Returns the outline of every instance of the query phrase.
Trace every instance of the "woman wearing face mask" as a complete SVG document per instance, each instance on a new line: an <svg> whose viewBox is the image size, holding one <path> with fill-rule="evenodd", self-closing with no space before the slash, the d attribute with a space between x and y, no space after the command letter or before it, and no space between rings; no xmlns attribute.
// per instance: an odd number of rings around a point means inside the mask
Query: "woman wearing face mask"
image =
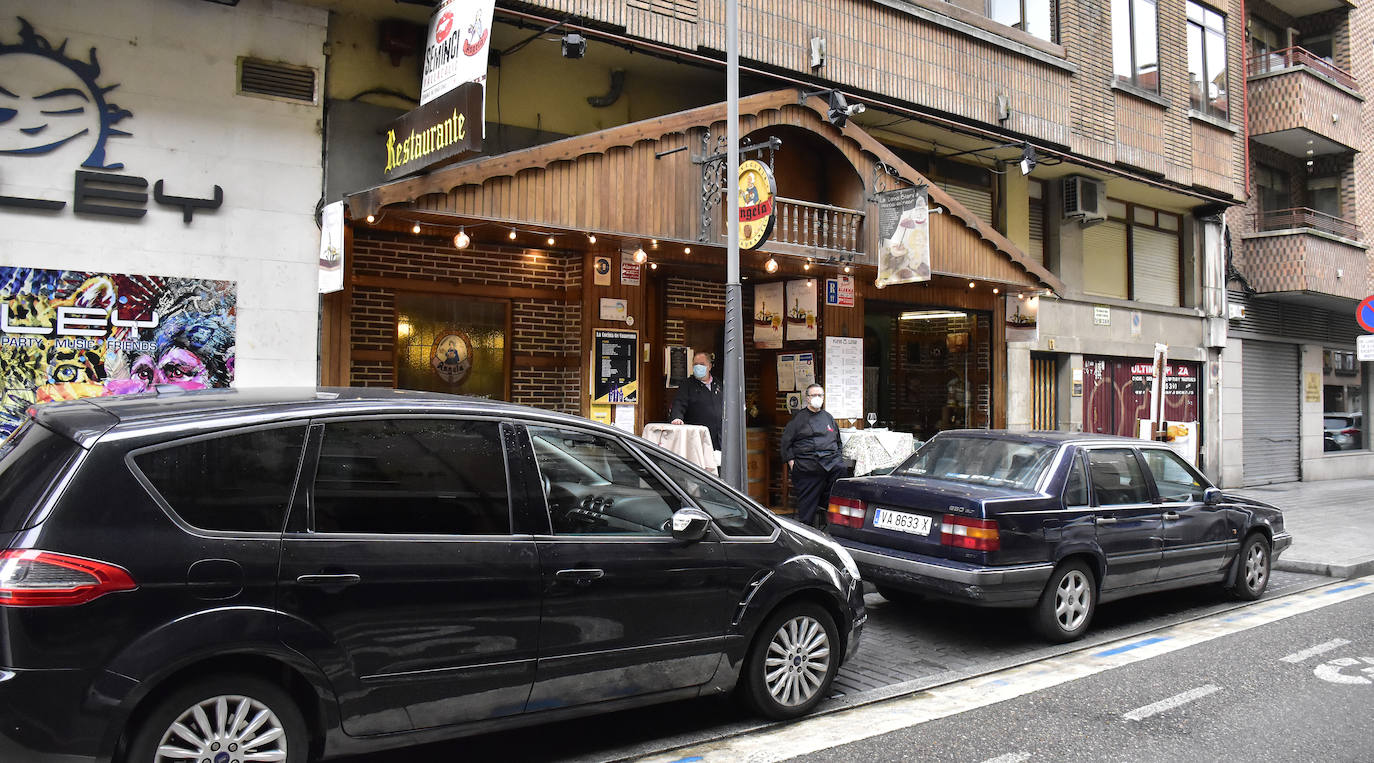
<svg viewBox="0 0 1374 763"><path fill-rule="evenodd" d="M713 449L719 452L723 414L723 391L719 380L711 376L711 356L705 352L699 352L694 355L692 377L682 383L670 411L671 423L701 425L707 427L711 437Z"/></svg>
<svg viewBox="0 0 1374 763"><path fill-rule="evenodd" d="M843 467L838 427L833 417L824 410L824 388L814 384L806 389L807 406L798 411L783 431L781 443L781 456L788 464L795 493L797 517L804 524L822 526L832 484L843 475Z"/></svg>

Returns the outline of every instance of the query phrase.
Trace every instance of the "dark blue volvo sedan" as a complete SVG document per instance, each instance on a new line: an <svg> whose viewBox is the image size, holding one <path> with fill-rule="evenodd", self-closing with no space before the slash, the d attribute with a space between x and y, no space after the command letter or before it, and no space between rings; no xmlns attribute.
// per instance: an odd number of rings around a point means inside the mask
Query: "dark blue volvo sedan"
<svg viewBox="0 0 1374 763"><path fill-rule="evenodd" d="M1087 631L1097 603L1143 593L1202 584L1221 584L1241 599L1258 599L1266 589L1272 560L1292 543L1278 508L1219 490L1166 444L1118 437L1066 433L965 430L939 433L889 475L840 480L833 489L828 510L831 534L854 556L864 577L895 602L919 593L984 606L1032 608L1034 628L1053 642L1075 640Z"/></svg>

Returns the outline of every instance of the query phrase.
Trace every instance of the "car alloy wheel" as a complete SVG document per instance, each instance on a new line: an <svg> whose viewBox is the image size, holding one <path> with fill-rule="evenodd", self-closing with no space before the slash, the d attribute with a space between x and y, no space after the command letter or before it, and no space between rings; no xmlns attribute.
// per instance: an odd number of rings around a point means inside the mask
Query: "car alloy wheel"
<svg viewBox="0 0 1374 763"><path fill-rule="evenodd" d="M1231 590L1233 596L1241 600L1251 601L1260 598L1266 590L1270 575L1271 562L1269 541L1258 531L1250 534L1242 545L1237 562L1240 566Z"/></svg>
<svg viewBox="0 0 1374 763"><path fill-rule="evenodd" d="M1092 591L1092 584L1081 571L1074 569L1064 575L1055 591L1055 615L1061 629L1070 632L1079 629L1090 612Z"/></svg>
<svg viewBox="0 0 1374 763"><path fill-rule="evenodd" d="M155 762L211 760L215 763L245 763L249 761L283 761L287 760L288 740L283 724L269 707L250 697L238 695L220 695L199 702L186 709L165 731L157 747Z"/></svg>
<svg viewBox="0 0 1374 763"><path fill-rule="evenodd" d="M1096 601L1096 582L1092 573L1082 559L1074 559L1062 563L1054 570L1032 613L1031 622L1036 631L1049 640L1056 643L1071 641L1081 637L1086 631L1094 614Z"/></svg>
<svg viewBox="0 0 1374 763"><path fill-rule="evenodd" d="M807 615L800 615L785 622L777 631L768 645L764 662L765 680L769 693L779 704L790 707L802 705L812 699L824 685L832 658L831 644L825 628L815 619Z"/></svg>
<svg viewBox="0 0 1374 763"><path fill-rule="evenodd" d="M131 734L126 761L130 763L303 763L309 755L310 739L304 718L295 701L279 686L256 676L240 674L214 674L172 690L151 708Z"/></svg>
<svg viewBox="0 0 1374 763"><path fill-rule="evenodd" d="M827 696L842 657L843 650L833 617L826 609L814 602L795 600L783 604L769 616L757 631L741 674L739 688L741 698L758 714L776 720L790 719L806 714Z"/></svg>

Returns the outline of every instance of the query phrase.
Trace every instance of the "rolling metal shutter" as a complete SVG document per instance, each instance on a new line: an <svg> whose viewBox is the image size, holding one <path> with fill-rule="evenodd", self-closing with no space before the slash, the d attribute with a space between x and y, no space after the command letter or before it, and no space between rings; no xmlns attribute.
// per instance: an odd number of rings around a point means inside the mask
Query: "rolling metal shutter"
<svg viewBox="0 0 1374 763"><path fill-rule="evenodd" d="M1133 275L1134 299L1155 304L1179 306L1180 268L1179 239L1177 234L1158 231L1138 226L1133 226Z"/></svg>
<svg viewBox="0 0 1374 763"><path fill-rule="evenodd" d="M1126 251L1127 246L1126 225L1115 221L1108 221L1083 229L1084 282L1083 289L1085 294L1126 299L1128 295L1127 290Z"/></svg>
<svg viewBox="0 0 1374 763"><path fill-rule="evenodd" d="M984 222L989 224L993 224L993 197L991 191L952 183L942 182L937 184L952 197L964 205L971 212Z"/></svg>
<svg viewBox="0 0 1374 763"><path fill-rule="evenodd" d="M1028 202L1029 224L1029 241L1026 252L1035 262L1044 265L1045 209L1043 201L1032 197Z"/></svg>
<svg viewBox="0 0 1374 763"><path fill-rule="evenodd" d="M1250 486L1295 481L1300 478L1299 401L1300 387L1298 349L1296 345L1244 340L1242 347L1242 361L1243 485Z"/></svg>

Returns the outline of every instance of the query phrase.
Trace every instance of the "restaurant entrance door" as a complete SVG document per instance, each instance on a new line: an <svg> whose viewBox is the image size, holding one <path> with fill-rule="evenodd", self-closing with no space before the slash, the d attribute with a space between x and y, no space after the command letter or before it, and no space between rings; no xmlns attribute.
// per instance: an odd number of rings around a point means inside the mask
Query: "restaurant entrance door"
<svg viewBox="0 0 1374 763"><path fill-rule="evenodd" d="M910 431L919 440L925 440L942 430L962 428L990 428L992 419L991 314L981 311L900 305L869 300L865 304L865 378L873 382L866 385L866 409L877 411L879 420L899 431Z"/></svg>

